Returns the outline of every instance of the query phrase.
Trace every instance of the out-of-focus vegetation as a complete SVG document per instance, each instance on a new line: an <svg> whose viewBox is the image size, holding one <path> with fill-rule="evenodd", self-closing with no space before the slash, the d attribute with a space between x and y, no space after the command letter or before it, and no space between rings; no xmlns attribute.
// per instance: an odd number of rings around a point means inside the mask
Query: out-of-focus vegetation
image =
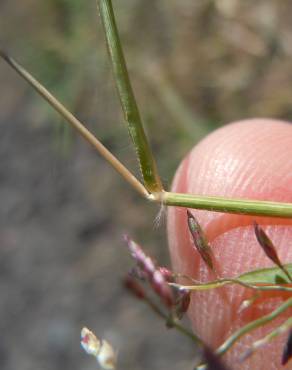
<svg viewBox="0 0 292 370"><path fill-rule="evenodd" d="M130 71L146 125L165 177L168 181L178 160L195 142L209 131L233 120L258 116L291 119L292 83L291 57L292 53L292 27L289 16L292 10L292 4L288 1L265 0L261 1L221 0L178 1L174 0L123 0L123 2L113 1ZM30 0L24 4L14 0L2 5L1 14L6 14L1 22L4 26L4 40L12 54L17 57L69 107L90 125L105 142L118 148L128 143L123 133L122 118L112 79L96 9L95 0L84 3L77 0L58 0L42 1ZM43 109L38 119L47 120L49 109ZM49 112L51 120L59 120ZM170 147L172 156L168 156Z"/></svg>

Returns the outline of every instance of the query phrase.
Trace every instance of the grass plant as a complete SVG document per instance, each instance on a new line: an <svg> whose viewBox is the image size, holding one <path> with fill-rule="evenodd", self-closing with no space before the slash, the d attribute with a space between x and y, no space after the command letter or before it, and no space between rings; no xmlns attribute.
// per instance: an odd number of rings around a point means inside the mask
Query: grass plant
<svg viewBox="0 0 292 370"><path fill-rule="evenodd" d="M38 81L17 62L1 50L0 56L23 78L70 124L83 136L86 141L94 147L97 151L129 184L136 191L147 200L161 206L184 207L188 209L201 209L210 211L241 214L273 217L292 218L292 203L286 203L244 199L237 199L189 194L173 193L164 188L161 179L143 124L131 83L120 38L111 0L97 0L98 8L103 26L108 51L126 125L136 153L141 173L142 181L125 167L97 138ZM189 278L190 284L181 285L174 281L166 281L169 287L177 291L184 289L186 291L216 289L229 284L238 284L254 291L271 291L278 290L290 293L292 290L289 279L292 273L292 264L284 266L275 258L275 268L252 271L233 279L220 279L206 283L196 282ZM251 322L231 335L214 353L219 356L227 352L242 336L270 322L292 306L292 297L288 299L271 313ZM198 345L204 347L203 342L195 335L180 325L177 319L173 315L173 307L177 307L177 302L170 305L166 311L161 309L147 297L147 302L158 315L167 321L169 326L175 327L194 341ZM258 342L254 343L249 354L269 341L282 332L291 328L291 318L286 323ZM156 284L154 276L157 276L157 268L154 264L151 271L146 270L146 274L154 290L161 296L161 286ZM268 239L264 238L263 248L268 247L270 255L275 256L273 246L267 246ZM212 266L211 256L206 249L204 254L209 266ZM202 250L206 244L205 240L199 239L198 243ZM145 266L139 261L139 267L145 274ZM199 236L193 235L195 243L195 238L202 238L202 231ZM204 368L205 364L197 367ZM179 276L173 276L174 280ZM181 295L178 302L181 303ZM281 276L281 283L278 282ZM143 258L147 259L146 254Z"/></svg>

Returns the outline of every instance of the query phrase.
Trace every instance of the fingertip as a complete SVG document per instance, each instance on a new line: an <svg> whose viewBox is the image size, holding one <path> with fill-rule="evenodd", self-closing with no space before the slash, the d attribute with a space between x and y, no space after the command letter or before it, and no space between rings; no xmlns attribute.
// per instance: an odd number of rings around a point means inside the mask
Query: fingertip
<svg viewBox="0 0 292 370"><path fill-rule="evenodd" d="M172 190L176 192L243 198L292 202L292 125L286 122L262 119L238 122L224 127L211 134L192 150L180 166L174 180ZM267 259L258 246L252 224L256 219L259 224L264 223L267 231L277 245L280 257L285 262L292 261L292 248L288 248L286 244L292 245L292 235L291 220L252 218L248 216L226 214L194 210L195 215L206 232L211 244L218 269L221 277L231 277L256 268L272 266L272 262ZM194 293L190 310L190 316L194 329L213 347L218 345L232 332L246 323L271 310L285 299L279 295L265 299L243 314L238 314L239 304L251 293L241 288L233 287L224 290L226 294L221 291ZM210 279L209 271L192 247L186 220L186 210L179 208L168 208L168 231L170 251L175 271L193 276L202 281ZM270 349L268 356L264 356L260 353L253 356L242 365L232 368L239 369L251 369L259 363L269 369L279 368L283 339L279 338ZM270 326L245 337L228 358L234 362L238 352L249 346L252 341L264 334L274 326Z"/></svg>

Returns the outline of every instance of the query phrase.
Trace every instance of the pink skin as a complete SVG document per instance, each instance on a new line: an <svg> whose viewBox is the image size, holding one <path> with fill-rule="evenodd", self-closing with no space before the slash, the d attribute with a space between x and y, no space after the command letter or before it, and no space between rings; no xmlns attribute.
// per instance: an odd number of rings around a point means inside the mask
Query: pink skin
<svg viewBox="0 0 292 370"><path fill-rule="evenodd" d="M237 122L215 131L197 145L182 162L175 176L172 188L174 192L242 198L292 202L292 125L284 122L266 119L256 119ZM235 215L212 212L190 210L200 223L210 242L214 255L216 269L219 277L234 277L240 274L254 269L273 266L272 262L264 255L255 238L252 223L255 219L262 226L276 245L280 259L285 263L292 262L292 220ZM194 331L207 343L214 348L221 344L232 332L276 307L288 296L280 293L265 294L254 303L251 307L239 312L242 301L253 295L252 291L236 286L205 292L193 292L189 314ZM168 216L168 233L171 256L175 271L187 274L201 281L206 281L216 278L208 269L193 247L187 227L186 209L169 207ZM238 358L254 340L259 339L292 314L291 309L273 323L255 331L242 338L230 353L224 356L225 362L235 370L260 369L271 370L292 368L292 359L284 368L280 365L282 350L288 334L282 335L241 364L238 363Z"/></svg>

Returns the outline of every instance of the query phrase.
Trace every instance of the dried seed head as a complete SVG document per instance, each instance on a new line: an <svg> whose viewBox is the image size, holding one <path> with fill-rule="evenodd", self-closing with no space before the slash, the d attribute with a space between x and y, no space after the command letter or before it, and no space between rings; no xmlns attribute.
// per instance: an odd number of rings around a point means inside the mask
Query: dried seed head
<svg viewBox="0 0 292 370"><path fill-rule="evenodd" d="M282 365L283 365L287 364L290 359L292 358L292 328L289 333L288 338L283 351L282 358L282 362L281 360Z"/></svg>
<svg viewBox="0 0 292 370"><path fill-rule="evenodd" d="M174 304L174 296L172 290L168 284L164 277L158 269L153 273L152 279L150 281L151 285L153 289L162 300L167 307L171 308Z"/></svg>
<svg viewBox="0 0 292 370"><path fill-rule="evenodd" d="M94 334L94 333L89 330L88 328L84 327L81 332L81 345L87 354L95 356L97 356L99 352L101 344L100 342Z"/></svg>
<svg viewBox="0 0 292 370"><path fill-rule="evenodd" d="M91 332L88 328L84 327L81 331L81 345L87 354L94 356L100 365L104 370L112 370L116 368L116 355L111 345L105 340L100 341L93 332Z"/></svg>
<svg viewBox="0 0 292 370"><path fill-rule="evenodd" d="M174 282L174 275L172 271L165 267L159 267L158 269L161 273L167 282Z"/></svg>
<svg viewBox="0 0 292 370"><path fill-rule="evenodd" d="M209 244L198 222L188 209L187 211L187 215L188 227L191 234L195 246L200 255L209 268L214 271L214 268L212 258L212 252Z"/></svg>
<svg viewBox="0 0 292 370"><path fill-rule="evenodd" d="M228 370L228 368L224 365L219 357L209 348L205 346L203 352L203 356L205 361L207 365L207 369L210 370Z"/></svg>
<svg viewBox="0 0 292 370"><path fill-rule="evenodd" d="M189 290L182 288L184 289L179 289L178 293L178 297L176 303L176 308L175 312L178 319L181 319L183 316L187 311L188 310L191 298L191 293Z"/></svg>
<svg viewBox="0 0 292 370"><path fill-rule="evenodd" d="M184 290L182 294L181 301L181 312L184 313L188 310L190 302L191 296L191 292L187 290Z"/></svg>
<svg viewBox="0 0 292 370"><path fill-rule="evenodd" d="M125 279L124 284L127 289L135 296L140 299L144 299L145 297L145 292L143 288L132 276L128 275Z"/></svg>
<svg viewBox="0 0 292 370"><path fill-rule="evenodd" d="M147 276L144 271L143 272L139 266L134 266L133 269L132 267L128 273L129 275L130 276L141 281L145 281L147 280Z"/></svg>
<svg viewBox="0 0 292 370"><path fill-rule="evenodd" d="M278 256L276 249L272 241L271 240L262 228L255 222L254 223L254 229L257 240L267 257L273 261L286 275L291 282L292 280L292 279L289 273L282 263Z"/></svg>
<svg viewBox="0 0 292 370"><path fill-rule="evenodd" d="M117 361L116 354L112 347L106 340L102 340L102 341L99 353L97 357L97 359L101 367L106 370L112 370L116 368L116 359Z"/></svg>
<svg viewBox="0 0 292 370"><path fill-rule="evenodd" d="M128 236L124 236L124 238L127 244L132 256L138 265L141 269L148 277L148 278L152 276L156 268L154 261L148 256L144 253L143 249Z"/></svg>
<svg viewBox="0 0 292 370"><path fill-rule="evenodd" d="M282 265L277 253L276 249L272 242L263 229L255 222L254 223L254 229L257 240L260 245L268 258L270 258L277 266Z"/></svg>

